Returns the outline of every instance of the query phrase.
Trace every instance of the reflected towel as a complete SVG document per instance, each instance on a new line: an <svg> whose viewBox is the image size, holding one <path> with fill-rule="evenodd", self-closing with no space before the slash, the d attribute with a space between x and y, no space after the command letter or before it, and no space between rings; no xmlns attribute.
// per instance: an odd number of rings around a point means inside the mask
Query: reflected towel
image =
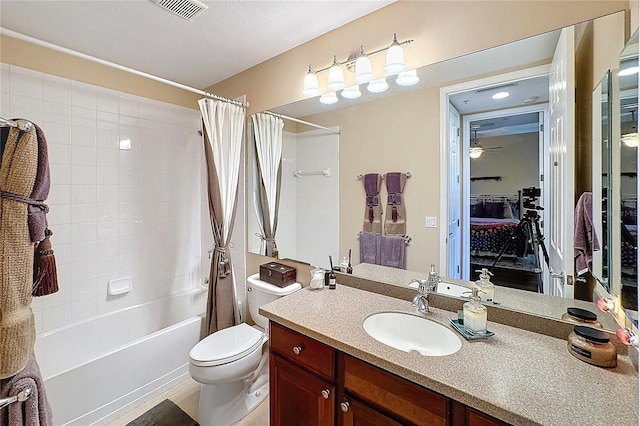
<svg viewBox="0 0 640 426"><path fill-rule="evenodd" d="M53 425L53 415L46 394L40 370L33 352L32 352L24 369L14 376L0 381L0 398L15 396L20 392L27 388L31 388L31 396L24 402L16 402L11 404L7 407L0 410L0 426L12 426L16 425L33 426L48 426Z"/></svg>
<svg viewBox="0 0 640 426"><path fill-rule="evenodd" d="M380 264L380 243L381 235L374 233L366 232L362 232L359 237L360 253L360 263Z"/></svg>
<svg viewBox="0 0 640 426"><path fill-rule="evenodd" d="M390 267L401 269L405 269L405 241L404 237L391 235L392 236L381 236L380 249L380 265Z"/></svg>
<svg viewBox="0 0 640 426"><path fill-rule="evenodd" d="M580 197L576 206L574 220L574 254L576 275L580 276L591 270L593 256L593 252L600 249L597 237L593 229L592 206L592 192L585 192Z"/></svg>

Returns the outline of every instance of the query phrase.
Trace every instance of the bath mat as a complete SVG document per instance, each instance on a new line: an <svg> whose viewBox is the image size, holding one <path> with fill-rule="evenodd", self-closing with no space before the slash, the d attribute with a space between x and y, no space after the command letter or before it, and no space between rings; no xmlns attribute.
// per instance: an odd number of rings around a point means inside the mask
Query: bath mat
<svg viewBox="0 0 640 426"><path fill-rule="evenodd" d="M198 423L195 421L175 404L171 401L167 399L150 409L134 420L125 426L198 426Z"/></svg>

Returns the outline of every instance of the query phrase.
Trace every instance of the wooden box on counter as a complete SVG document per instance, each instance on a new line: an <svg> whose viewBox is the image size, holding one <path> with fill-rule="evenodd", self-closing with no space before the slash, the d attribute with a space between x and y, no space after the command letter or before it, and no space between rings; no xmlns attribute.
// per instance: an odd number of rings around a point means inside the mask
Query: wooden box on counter
<svg viewBox="0 0 640 426"><path fill-rule="evenodd" d="M285 287L295 282L296 282L296 269L286 265L275 262L271 262L260 265L259 270L260 279L271 284L281 287Z"/></svg>

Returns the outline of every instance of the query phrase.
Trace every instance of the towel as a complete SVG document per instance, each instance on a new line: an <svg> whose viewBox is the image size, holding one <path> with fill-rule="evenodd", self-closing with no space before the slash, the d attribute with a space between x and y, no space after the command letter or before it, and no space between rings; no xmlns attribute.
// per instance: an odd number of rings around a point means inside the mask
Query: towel
<svg viewBox="0 0 640 426"><path fill-rule="evenodd" d="M593 252L600 249L597 237L593 229L592 210L592 192L585 192L580 197L577 203L574 215L574 254L576 275L580 276L591 270L593 256Z"/></svg>
<svg viewBox="0 0 640 426"><path fill-rule="evenodd" d="M13 376L24 368L35 343L35 326L33 313L31 309L32 293L34 248L30 236L27 215L28 211L27 204L2 196L0 200L0 379ZM33 190L37 169L37 138L35 129L27 132L11 127L0 164L0 190L23 197L29 197Z"/></svg>
<svg viewBox="0 0 640 426"><path fill-rule="evenodd" d="M387 192L387 203L384 228L386 235L406 235L406 210L403 201L402 193L407 179L406 174L398 172L390 172L385 175L385 181Z"/></svg>
<svg viewBox="0 0 640 426"><path fill-rule="evenodd" d="M382 179L380 175L376 173L369 173L364 176L363 183L366 195L366 205L363 226L363 231L380 234L382 233L382 223L381 221L382 211L379 200L379 195L381 180Z"/></svg>
<svg viewBox="0 0 640 426"><path fill-rule="evenodd" d="M360 263L380 264L380 241L381 235L373 233L366 232L361 233L359 238L360 250Z"/></svg>
<svg viewBox="0 0 640 426"><path fill-rule="evenodd" d="M46 394L42 377L34 353L32 352L24 369L11 378L0 381L0 398L15 396L24 389L31 388L31 395L25 402L15 402L0 410L0 426L46 426L53 425L53 415Z"/></svg>
<svg viewBox="0 0 640 426"><path fill-rule="evenodd" d="M50 188L50 171L49 167L47 142L44 133L40 127L34 124L36 131L38 146L38 162L36 178L30 198L36 201L43 202L47 199ZM49 209L45 206L28 205L29 214L28 218L31 241L35 243L39 242L45 239L45 231L47 227L46 214Z"/></svg>
<svg viewBox="0 0 640 426"><path fill-rule="evenodd" d="M380 265L400 269L405 269L405 240L403 236L386 235L381 237L380 246Z"/></svg>

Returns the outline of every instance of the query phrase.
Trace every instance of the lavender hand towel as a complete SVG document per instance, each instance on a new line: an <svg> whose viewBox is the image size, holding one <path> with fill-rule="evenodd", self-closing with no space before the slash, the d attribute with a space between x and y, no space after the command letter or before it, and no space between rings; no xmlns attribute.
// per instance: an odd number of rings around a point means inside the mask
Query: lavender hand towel
<svg viewBox="0 0 640 426"><path fill-rule="evenodd" d="M24 369L11 378L5 379L0 381L0 398L15 396L24 389L30 388L32 392L30 397L22 403L18 402L13 403L0 411L0 426L11 426L15 425L34 426L53 426L53 415L46 394L42 377L34 353L32 352Z"/></svg>
<svg viewBox="0 0 640 426"><path fill-rule="evenodd" d="M391 235L381 236L380 251L380 265L390 267L401 269L405 269L405 241L403 237Z"/></svg>
<svg viewBox="0 0 640 426"><path fill-rule="evenodd" d="M597 237L593 229L592 208L592 192L585 192L580 197L576 206L574 220L574 253L576 274L579 276L591 270L593 256L593 252L600 249Z"/></svg>
<svg viewBox="0 0 640 426"><path fill-rule="evenodd" d="M380 264L379 260L380 240L381 236L378 234L367 232L361 233L359 238L360 252L360 263Z"/></svg>

